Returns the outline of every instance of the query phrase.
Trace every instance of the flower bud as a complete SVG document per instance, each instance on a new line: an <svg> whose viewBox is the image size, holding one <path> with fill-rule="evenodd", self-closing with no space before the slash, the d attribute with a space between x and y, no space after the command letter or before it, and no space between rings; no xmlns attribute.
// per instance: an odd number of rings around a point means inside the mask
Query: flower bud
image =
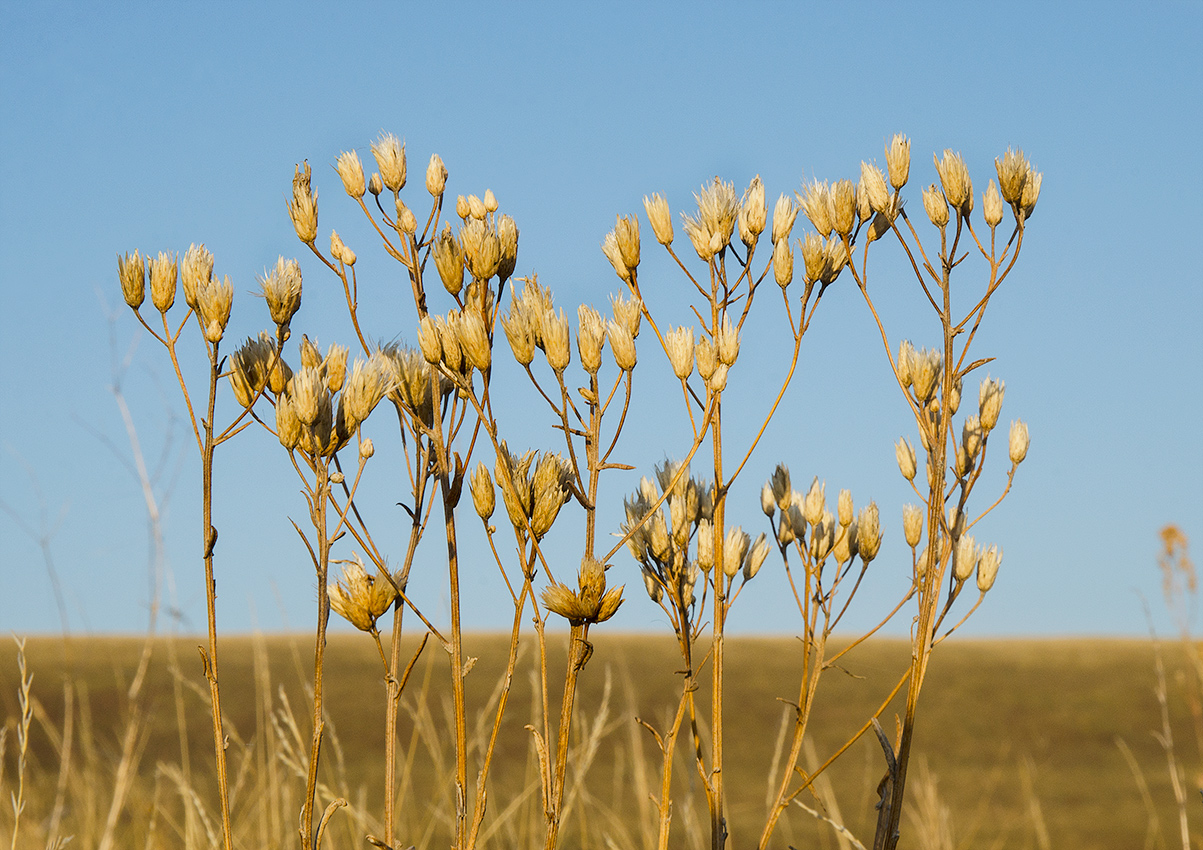
<svg viewBox="0 0 1203 850"><path fill-rule="evenodd" d="M463 219L467 219L470 214L470 207L467 200L463 195L458 195L456 202L456 212L459 218Z"/></svg>
<svg viewBox="0 0 1203 850"><path fill-rule="evenodd" d="M365 438L360 442L359 449L359 457L363 460L367 460L374 456L374 444L371 438Z"/></svg>
<svg viewBox="0 0 1203 850"><path fill-rule="evenodd" d="M1002 551L997 545L992 545L982 553L977 566L977 585L982 593L988 592L994 584L1002 558Z"/></svg>
<svg viewBox="0 0 1203 850"><path fill-rule="evenodd" d="M1036 171L1029 165L1020 200L1020 205L1024 214L1025 220L1030 217L1038 200L1042 182L1042 174Z"/></svg>
<svg viewBox="0 0 1203 850"><path fill-rule="evenodd" d="M644 206L657 241L661 244L667 246L672 243L674 236L670 210L666 200L656 192L650 198L645 195Z"/></svg>
<svg viewBox="0 0 1203 850"><path fill-rule="evenodd" d="M474 219L483 221L486 217L488 212L483 201L476 194L470 194L467 199L470 217Z"/></svg>
<svg viewBox="0 0 1203 850"><path fill-rule="evenodd" d="M907 544L913 549L917 546L921 538L924 520L924 516L920 507L912 504L906 504L903 509L904 533Z"/></svg>
<svg viewBox="0 0 1203 850"><path fill-rule="evenodd" d="M714 527L709 520L703 519L698 523L697 538L697 558L699 566L707 573L714 567Z"/></svg>
<svg viewBox="0 0 1203 850"><path fill-rule="evenodd" d="M723 572L729 578L733 578L741 569L744 558L748 551L751 540L750 536L738 526L732 526L728 529L723 546Z"/></svg>
<svg viewBox="0 0 1203 850"><path fill-rule="evenodd" d="M536 345L535 333L527 316L524 312L511 309L509 315L501 317L501 323L516 360L523 366L528 366L532 362Z"/></svg>
<svg viewBox="0 0 1203 850"><path fill-rule="evenodd" d="M745 582L753 579L766 559L770 549L766 538L766 534L762 532L757 538L747 553L743 563L743 577Z"/></svg>
<svg viewBox="0 0 1203 850"><path fill-rule="evenodd" d="M1009 438L1009 455L1013 464L1018 465L1026 458L1029 442L1028 426L1022 420L1016 420L1011 423Z"/></svg>
<svg viewBox="0 0 1203 850"><path fill-rule="evenodd" d="M886 156L890 182L891 186L896 190L900 190L906 184L909 175L910 153L910 141L905 135L897 134L892 139L886 150Z"/></svg>
<svg viewBox="0 0 1203 850"><path fill-rule="evenodd" d="M301 434L302 424L288 395L280 395L276 401L276 429L279 441L287 450L291 451L298 447Z"/></svg>
<svg viewBox="0 0 1203 850"><path fill-rule="evenodd" d="M913 374L914 350L912 345L909 340L903 340L900 344L898 357L896 365L897 375L900 382L904 388L908 388L912 385L913 379Z"/></svg>
<svg viewBox="0 0 1203 850"><path fill-rule="evenodd" d="M900 471L906 480L913 481L917 468L915 452L909 441L904 438L898 441L895 445L896 457Z"/></svg>
<svg viewBox="0 0 1203 850"><path fill-rule="evenodd" d="M329 478L330 484L340 485L345 482L345 475L340 471L336 471L330 474Z"/></svg>
<svg viewBox="0 0 1203 850"><path fill-rule="evenodd" d="M434 318L428 315L421 319L418 328L418 341L423 357L428 363L437 364L442 360L442 347L439 330Z"/></svg>
<svg viewBox="0 0 1203 850"><path fill-rule="evenodd" d="M119 278L122 288L123 296L128 306L136 310L140 307L145 298L145 268L143 260L139 252L136 249L132 257L128 254L123 256L118 255Z"/></svg>
<svg viewBox="0 0 1203 850"><path fill-rule="evenodd" d="M984 434L980 422L980 418L974 414L965 418L962 429L962 445L966 452L971 458L977 455L981 447Z"/></svg>
<svg viewBox="0 0 1203 850"><path fill-rule="evenodd" d="M954 576L957 582L963 582L973 575L977 568L980 555L980 550L976 545L974 537L970 535L962 535L958 541L954 556L953 567Z"/></svg>
<svg viewBox="0 0 1203 850"><path fill-rule="evenodd" d="M815 561L822 562L832 550L835 542L835 517L828 511L824 511L818 522L812 524L812 532L810 540L810 554Z"/></svg>
<svg viewBox="0 0 1203 850"><path fill-rule="evenodd" d="M404 203L399 196L395 203L395 208L396 214L395 221L397 229L402 233L406 235L411 236L416 233L417 221L415 214Z"/></svg>
<svg viewBox="0 0 1203 850"><path fill-rule="evenodd" d="M495 489L491 478L483 462L479 462L471 478L470 487L475 509L479 516L487 523L493 514L495 507Z"/></svg>
<svg viewBox="0 0 1203 850"><path fill-rule="evenodd" d="M332 231L331 240L331 255L336 259L348 266L353 266L357 259L355 253L344 244L336 231Z"/></svg>
<svg viewBox="0 0 1203 850"><path fill-rule="evenodd" d="M378 197L382 192L384 187L380 174L375 172L369 177L367 191L375 197Z"/></svg>
<svg viewBox="0 0 1203 850"><path fill-rule="evenodd" d="M806 235L800 246L805 268L805 275L808 283L819 281L823 278L827 267L826 245L822 237L813 232Z"/></svg>
<svg viewBox="0 0 1203 850"><path fill-rule="evenodd" d="M725 389L730 367L723 363L719 363L709 378L704 379L708 390L712 394L721 392Z"/></svg>
<svg viewBox="0 0 1203 850"><path fill-rule="evenodd" d="M336 163L336 169L342 181L345 190L349 196L360 200L366 191L364 172L357 151L341 152Z"/></svg>
<svg viewBox="0 0 1203 850"><path fill-rule="evenodd" d="M933 184L923 191L923 204L930 221L937 227L942 228L946 226L949 220L948 203L943 191Z"/></svg>
<svg viewBox="0 0 1203 850"><path fill-rule="evenodd" d="M770 483L766 483L762 488L761 493L761 504L762 510L767 517L773 517L776 510L776 501L774 497L772 487Z"/></svg>
<svg viewBox="0 0 1203 850"><path fill-rule="evenodd" d="M498 209L499 205L495 196L491 189L487 189L482 200L484 206L487 213L494 213Z"/></svg>
<svg viewBox="0 0 1203 850"><path fill-rule="evenodd" d="M176 292L178 271L176 259L173 255L161 251L156 258L148 258L152 303L162 313L166 313L173 304Z"/></svg>
<svg viewBox="0 0 1203 850"><path fill-rule="evenodd" d="M516 266L519 231L512 217L508 215L497 216L496 225L496 230L501 250L501 257L497 271L498 278L503 283L511 277Z"/></svg>
<svg viewBox="0 0 1203 850"><path fill-rule="evenodd" d="M773 473L769 483L773 500L780 510L786 511L792 500L792 493L789 469L785 464L778 464Z"/></svg>
<svg viewBox="0 0 1203 850"><path fill-rule="evenodd" d="M383 183L389 190L395 193L405 186L406 180L406 160L404 144L393 134L382 134L378 141L371 143L371 149L379 167L380 176Z"/></svg>
<svg viewBox="0 0 1203 850"><path fill-rule="evenodd" d="M935 349L925 350L916 353L912 360L912 375L915 397L921 404L925 404L931 399L940 377L942 369L942 355Z"/></svg>
<svg viewBox="0 0 1203 850"><path fill-rule="evenodd" d="M806 521L812 525L816 525L820 522L825 511L825 483L821 486L816 475L805 498L803 512Z"/></svg>
<svg viewBox="0 0 1203 850"><path fill-rule="evenodd" d="M344 346L334 343L329 346L327 353L321 365L326 377L327 387L332 393L340 391L345 383L346 365L349 350Z"/></svg>
<svg viewBox="0 0 1203 850"><path fill-rule="evenodd" d="M979 397L979 407L981 428L987 433L993 429L997 423L1000 412L1005 390L1005 382L988 378L980 384Z"/></svg>
<svg viewBox="0 0 1203 850"><path fill-rule="evenodd" d="M448 172L439 154L432 154L427 168L425 181L427 190L435 199L444 193Z"/></svg>

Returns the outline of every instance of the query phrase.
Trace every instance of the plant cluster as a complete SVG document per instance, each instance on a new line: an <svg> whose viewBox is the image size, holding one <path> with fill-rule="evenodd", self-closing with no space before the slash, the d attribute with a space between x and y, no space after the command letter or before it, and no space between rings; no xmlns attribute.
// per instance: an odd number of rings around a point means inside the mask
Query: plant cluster
<svg viewBox="0 0 1203 850"><path fill-rule="evenodd" d="M578 684L594 651L590 633L628 601L613 574L636 575L619 555L630 552L650 600L669 617L681 654L680 700L671 721L661 729L641 720L663 756L653 844L668 847L673 824L672 775L683 733L707 801L711 847L723 848L728 828L724 789L724 638L730 610L776 551L799 611L803 655L792 733L759 844L766 848L781 817L855 740L874 727L886 758L875 847L896 846L919 695L933 649L980 605L1000 569L1001 549L979 546L971 530L1005 495L1029 444L1026 424L1010 425L1006 489L982 512L969 508L1000 416L1004 385L990 377L980 382L977 408L957 420L964 383L990 361L969 353L991 299L1015 265L1042 180L1021 152L1006 151L980 200L979 217L967 166L952 150L934 158L940 182L922 191L922 207L932 228L924 239L902 200L910 169L910 141L898 135L885 147L886 171L863 162L858 181L813 182L770 208L759 177L742 192L717 177L696 192L696 210L678 218L689 244L680 254L670 205L659 193L643 199L650 231L674 262L692 302L689 314L672 318L641 288L641 225L637 216L619 216L601 245L620 282L607 312L580 304L573 319L534 276L517 277L519 229L491 192L449 198L447 169L437 154L429 159L422 191L408 190L405 146L387 133L370 145L377 170L368 177L356 151L342 153L335 166L344 190L409 281L415 315L391 327L412 327L418 346L375 342L360 304L355 251L334 231L319 244L318 196L308 164L296 167L288 211L298 238L342 289L359 354L335 343L322 352L303 334L295 354L288 347L301 303L302 277L298 261L281 258L260 280L271 326L225 355L223 346L234 290L202 245L183 254L118 258L124 300L169 354L186 401L202 463L204 563L210 640L202 655L211 698L224 847L232 848L215 622L213 488L214 450L252 424L272 432L301 483L308 523L294 526L315 570L318 590L307 785L297 838L314 850L343 799L318 799L326 717L322 688L325 639L331 609L375 640L387 692L383 834L367 841L391 850L407 843L395 833L398 703L419 655L400 657L408 611L447 655L453 702L447 734L455 743L453 847L479 847L490 806L487 786L527 617L533 622L539 663L539 710L526 728L538 757L546 849L558 846ZM912 582L880 623L837 652L827 645L881 550L884 523L875 502L856 510L851 492L841 490L832 511L822 481L795 491L787 465L778 465L760 494L768 529L754 537L729 519L729 499L794 377L803 343L829 285L856 286L876 326L924 455L923 473L912 441L898 441L897 462L919 501L902 509ZM803 745L821 674L910 605L914 620L912 661L857 733L814 771L802 768ZM473 659L464 655L461 604L465 488L513 608L507 671L492 707L491 731L479 751L469 747L465 691ZM634 468L620 460L621 434L634 416L635 368L651 359L671 368L691 437L628 496L618 542L607 550L597 539L602 477ZM733 445L731 424L749 414L723 406L724 391L743 371L740 337L751 312L767 302L785 319L791 338L785 373L764 399L761 422L745 445ZM870 292L869 247L883 238L899 244L941 331L932 348L892 342ZM384 426L372 413L390 401L406 467L396 480L409 521L407 547L390 564L355 502ZM494 409L494 367L501 335L546 410L554 441L529 450L509 448L530 434L504 433ZM408 592L410 573L436 507L445 553L451 623L441 629ZM207 403L200 417L177 357L176 344L194 316L209 358ZM543 543L565 508L583 517L579 567L567 570L545 554ZM564 622L570 631L567 665L558 676L548 666L547 627ZM907 708L892 740L876 719L904 687ZM237 404L225 427L216 426L218 389L224 378ZM972 254L985 271L976 290L952 281ZM950 626L956 600L975 583L979 598ZM145 317L146 278L158 322ZM800 212L814 228L793 239ZM179 279L187 311L173 310ZM507 523L495 524L499 492Z"/></svg>

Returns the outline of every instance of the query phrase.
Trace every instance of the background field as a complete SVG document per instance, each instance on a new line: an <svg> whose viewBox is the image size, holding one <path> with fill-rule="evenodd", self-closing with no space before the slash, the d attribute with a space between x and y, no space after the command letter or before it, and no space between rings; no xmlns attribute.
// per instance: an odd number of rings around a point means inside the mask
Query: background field
<svg viewBox="0 0 1203 850"><path fill-rule="evenodd" d="M1104 640L963 641L940 648L925 688L909 807L932 820L944 805L957 846L1115 848L1178 846L1177 819L1163 751L1152 733L1161 729L1153 648L1148 641ZM675 649L669 638L600 633L578 701L582 732L597 748L579 792L591 801L574 807L563 847L643 846L638 825L650 814L641 797L656 771L651 737L634 723L636 715L660 727L675 704ZM64 679L76 683L74 766L63 823L81 847L93 846L110 803L128 709L125 694L144 643L137 639L36 639L25 647L39 708L31 737L30 799L21 832L34 847L52 808L60 761L49 729L63 729ZM302 636L223 639L222 693L231 728L235 816L243 846L293 846L292 824L303 783L286 768L288 722L266 722L285 698L303 714L303 684L312 646ZM203 800L210 734L194 640L156 643L143 701L145 712L138 775L123 811L118 846L178 846L185 827L169 767L182 762L170 657L179 659L193 785ZM798 644L793 640L740 638L728 643L728 781L732 848L750 847L760 825L784 699L796 699ZM326 751L327 783L367 817L338 812L330 847L360 847L381 802L383 689L377 652L365 635L333 635L327 657L327 695L332 747ZM402 747L412 758L401 836L419 846L445 846L440 824L450 805L449 783L438 778L454 759L437 733L449 701L443 653L431 642L409 681L401 725ZM830 670L820 689L811 739L823 759L883 697L903 669L907 644L882 640L848 655L845 671ZM499 746L488 811L500 822L494 846L522 846L524 824L537 814L530 735L522 727L538 715L531 701L532 652L523 657ZM862 841L871 839L875 788L883 767L877 743L862 739L830 772L843 821ZM1181 646L1164 645L1177 754L1186 766L1192 829L1203 830L1195 728L1180 684ZM504 665L505 638L470 634L466 651L480 659L468 678L471 718L489 697ZM15 763L13 723L18 714L16 648L10 641L0 647L0 705L9 725L3 788L12 791ZM695 846L689 825L706 811L684 757L677 768L677 847ZM831 832L801 810L792 810L775 846L836 846ZM1152 817L1118 741L1129 747L1139 765L1165 842L1153 834ZM926 847L919 823L906 820L902 847ZM0 812L0 837L6 842L12 814ZM296 720L301 737L309 734L304 716ZM551 653L557 669L564 654Z"/></svg>

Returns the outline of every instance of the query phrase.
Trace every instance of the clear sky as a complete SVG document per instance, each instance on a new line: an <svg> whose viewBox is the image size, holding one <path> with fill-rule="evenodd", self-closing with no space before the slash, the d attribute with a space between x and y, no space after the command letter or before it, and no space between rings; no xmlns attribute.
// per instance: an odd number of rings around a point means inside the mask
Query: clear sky
<svg viewBox="0 0 1203 850"><path fill-rule="evenodd" d="M1008 386L1002 418L1028 420L1033 445L1011 495L978 535L1005 548L999 581L965 634L1143 634L1142 594L1161 613L1157 529L1171 521L1203 544L1203 206L1203 61L1203 3L714 4L26 4L0 6L0 502L0 631L55 632L63 627L41 541L61 582L66 626L74 633L143 630L149 601L147 521L112 386L114 363L133 350L122 385L157 477L173 584L165 592L185 631L205 627L198 553L198 461L168 363L121 304L114 254L130 250L179 252L203 240L237 288L229 341L258 332L268 320L254 278L281 254L302 259L304 304L293 326L326 343L352 340L334 285L297 241L283 208L295 162L309 159L321 198L321 234L336 226L359 255L376 337L414 339L399 268L387 265L329 166L347 148L370 162L369 142L386 130L406 139L415 206L423 202L420 175L432 151L448 164L450 195L493 191L520 227L518 274L535 271L569 312L581 301L603 307L620 285L598 247L617 213L640 213L644 194L664 192L675 211L689 210L696 187L717 174L741 187L759 173L772 200L812 179L855 178L896 131L913 138L911 204L934 177L931 151L961 150L980 190L1007 146L1022 147L1045 176L1020 266L997 297L977 346ZM786 402L735 497L746 526L763 531L756 491L779 459L803 485L814 475L881 505L887 541L855 623L888 608L904 577L900 506L911 498L893 463L893 440L915 433L903 401L885 382L886 363L863 299L843 280L827 295ZM295 477L271 435L250 432L217 457L220 625L232 631L310 627L315 576L286 518L304 516ZM645 471L683 442L679 411L659 402L658 363L644 346L635 393L646 415L626 432L619 454ZM877 279L895 336L933 345L937 328L905 270L885 257ZM746 632L795 630L779 569L768 566L735 608L731 628ZM402 556L396 448L370 466L373 519L395 560ZM501 374L514 390L501 412L513 446L552 446L547 417L527 385ZM645 220L643 286L673 324L686 319L683 285L658 255ZM482 629L506 625L496 571L480 559L470 569L464 621ZM610 574L630 591L612 628L668 630L624 552ZM439 619L446 612L439 544L432 536L415 567L414 592ZM746 388L781 372L767 349L738 379ZM610 480L610 529L638 473ZM565 530L553 550L568 563L575 549ZM388 441L388 416L379 416L377 446Z"/></svg>

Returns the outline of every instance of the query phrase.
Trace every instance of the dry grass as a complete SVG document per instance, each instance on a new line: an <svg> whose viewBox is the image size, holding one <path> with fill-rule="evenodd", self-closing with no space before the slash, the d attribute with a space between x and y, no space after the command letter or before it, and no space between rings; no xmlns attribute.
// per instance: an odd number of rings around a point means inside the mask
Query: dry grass
<svg viewBox="0 0 1203 850"><path fill-rule="evenodd" d="M946 647L934 668L918 736L919 761L904 842L923 847L1050 847L1109 848L1172 846L1174 836L1150 837L1150 816L1117 740L1122 740L1144 780L1161 827L1172 829L1178 818L1161 748L1151 733L1161 728L1152 649L1145 641L1040 640L1036 641L965 641ZM74 847L97 847L111 803L130 712L125 697L141 653L141 639L39 639L26 645L34 709L19 847L45 847L54 810L64 732L71 728L73 768L66 780L60 835L76 835ZM597 674L586 678L578 698L577 751L568 776L563 847L644 847L654 833L656 809L640 796L658 782L654 745L635 723L636 715L660 724L675 707L675 644L666 636L607 636L595 642ZM304 791L305 735L292 729L287 708L305 705L304 637L224 638L223 680L234 684L227 709L235 844L242 847L294 846L296 818ZM136 774L118 818L114 847L198 847L211 845L216 826L205 690L196 688L194 641L178 640L174 648L186 672L183 704L192 775L184 773L167 643L156 645L138 721ZM329 847L362 847L381 807L384 685L363 685L379 678L379 657L362 636L337 634L330 641L326 685L332 747L323 763L321 805L340 795L350 804L331 818ZM741 742L727 764L733 848L749 846L759 835L739 828L760 821L782 713L780 702L796 679L796 641L746 638L730 640L728 677L741 698L728 704L726 720ZM420 663L405 697L399 730L402 771L399 837L420 847L445 847L452 827L454 755L445 731L451 698L441 659L433 652ZM538 781L526 724L539 709L529 653L520 663L490 782L485 846L529 847L541 836ZM831 676L818 703L812 740L820 759L844 738L906 655L907 643L882 641L847 656L849 676ZM875 820L873 790L882 772L880 751L866 740L830 770L831 792L805 802L843 819L852 833L867 842ZM506 636L468 635L464 647L479 660L469 677L469 718L480 717L505 666ZM677 847L704 846L707 807L684 754L676 773ZM15 724L19 716L16 646L0 645L0 705L10 728L4 762L4 790L15 789ZM794 806L781 827L782 845L837 847L837 833ZM1174 691L1175 671L1186 662L1165 648L1173 708L1185 703ZM1185 709L1172 716L1175 735L1187 738L1193 727ZM0 844L8 845L13 815L0 813ZM69 683L73 717L64 721L64 683ZM553 664L563 661L564 641L552 639ZM478 749L487 727L468 727Z"/></svg>

